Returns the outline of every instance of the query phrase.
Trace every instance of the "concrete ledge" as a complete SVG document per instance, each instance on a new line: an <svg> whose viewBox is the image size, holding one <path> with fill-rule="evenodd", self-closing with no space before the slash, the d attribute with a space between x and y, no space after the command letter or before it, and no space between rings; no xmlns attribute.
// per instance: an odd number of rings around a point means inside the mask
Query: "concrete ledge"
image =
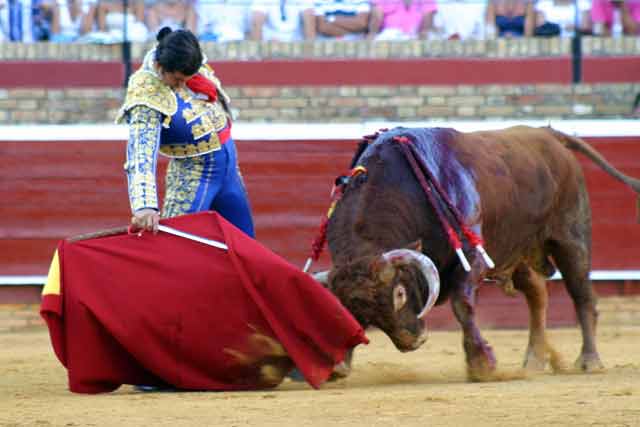
<svg viewBox="0 0 640 427"><path fill-rule="evenodd" d="M356 123L337 123L332 125L308 123L254 123L239 121L234 123L234 140L272 141L327 140L357 140L380 129L399 126L412 127L449 127L465 132L498 129L519 125L538 127L549 126L566 133L586 138L601 137L640 137L640 128L637 120L604 120L519 120L420 121L401 122L387 121L367 121ZM52 143L68 141L84 141L101 142L126 141L128 137L128 128L124 125L102 124L79 125L0 125L0 142L13 141L39 141Z"/></svg>
<svg viewBox="0 0 640 427"><path fill-rule="evenodd" d="M268 59L349 58L371 59L410 58L510 58L567 56L571 51L571 40L556 38L522 38L516 39L476 40L454 41L445 40L379 41L324 41L287 43L246 41L223 43L203 42L203 48L210 60L237 60L244 61ZM48 43L0 43L0 60L67 60L118 61L122 59L121 44L106 45L70 43L66 44ZM640 37L606 38L583 37L582 46L583 54L587 56L613 56L640 55ZM133 43L132 48L132 58L140 61L153 43Z"/></svg>

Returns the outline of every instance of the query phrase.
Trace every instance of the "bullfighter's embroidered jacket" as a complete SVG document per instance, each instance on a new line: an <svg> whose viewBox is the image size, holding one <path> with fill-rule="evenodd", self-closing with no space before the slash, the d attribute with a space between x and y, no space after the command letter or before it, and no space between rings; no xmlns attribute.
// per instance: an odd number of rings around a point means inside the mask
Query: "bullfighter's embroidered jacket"
<svg viewBox="0 0 640 427"><path fill-rule="evenodd" d="M162 82L154 67L154 50L150 50L145 57L143 64L130 78L124 103L117 116L116 123L129 122L129 139L127 147L127 158L124 168L127 174L129 195L132 211L147 208L159 209L156 184L157 153L173 158L185 158L199 156L219 150L229 137L230 113L228 109L229 99L211 68L204 62L198 73L214 83L218 96L216 102L210 102L201 94L195 93L185 86L175 90Z"/></svg>

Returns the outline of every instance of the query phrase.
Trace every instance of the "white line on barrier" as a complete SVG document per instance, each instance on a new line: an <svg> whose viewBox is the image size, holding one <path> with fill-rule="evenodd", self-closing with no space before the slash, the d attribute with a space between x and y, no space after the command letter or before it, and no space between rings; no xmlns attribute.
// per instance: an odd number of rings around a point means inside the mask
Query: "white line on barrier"
<svg viewBox="0 0 640 427"><path fill-rule="evenodd" d="M590 273L591 280L596 281L615 281L640 280L640 270L595 270ZM12 275L10 276L0 276L0 286L42 285L46 282L46 276L26 276ZM561 276L558 272L549 280L560 280Z"/></svg>
<svg viewBox="0 0 640 427"><path fill-rule="evenodd" d="M256 123L240 122L234 123L233 138L238 141L247 140L328 140L359 139L364 135L370 134L380 129L398 126L413 127L449 127L462 131L500 129L516 125L549 126L566 133L583 137L607 137L640 136L640 123L636 120L620 119L622 120L516 120L494 121L489 120L477 121L424 121L402 122L369 121L357 123L331 123L327 124L309 123ZM36 141L49 142L72 141L124 141L129 137L126 125L100 124L90 125L0 125L0 141Z"/></svg>

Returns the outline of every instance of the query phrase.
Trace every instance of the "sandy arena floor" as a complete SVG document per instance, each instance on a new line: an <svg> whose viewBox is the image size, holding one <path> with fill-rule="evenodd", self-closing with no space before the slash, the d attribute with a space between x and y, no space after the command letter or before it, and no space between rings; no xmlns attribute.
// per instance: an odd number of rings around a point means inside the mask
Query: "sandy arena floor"
<svg viewBox="0 0 640 427"><path fill-rule="evenodd" d="M354 371L350 378L326 385L316 392L304 384L287 381L274 391L219 393L141 393L128 386L108 395L75 395L67 390L66 373L51 350L46 329L17 333L0 333L0 426L124 426L310 426L418 426L423 427L446 426L640 426L640 329L631 327L604 327L599 330L599 351L607 368L604 373L586 375L574 373L554 374L548 372L530 377L519 375L519 368L527 340L526 331L485 331L485 336L495 349L501 374L510 380L485 383L469 383L465 381L460 332L434 332L423 348L413 353L398 353L386 337L376 330L369 333L371 344L356 351ZM558 329L549 331L552 341L571 365L580 347L578 329Z"/></svg>

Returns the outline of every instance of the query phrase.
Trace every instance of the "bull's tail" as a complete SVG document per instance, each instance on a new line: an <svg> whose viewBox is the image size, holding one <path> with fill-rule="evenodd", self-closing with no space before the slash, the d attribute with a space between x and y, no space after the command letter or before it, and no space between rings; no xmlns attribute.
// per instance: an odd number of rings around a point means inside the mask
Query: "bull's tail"
<svg viewBox="0 0 640 427"><path fill-rule="evenodd" d="M604 157L585 141L577 137L571 136L555 130L552 130L559 140L566 147L571 150L579 152L587 157L599 166L606 172L613 177L624 183L630 187L639 195L638 202L638 222L640 222L640 179L631 177L621 172L608 162Z"/></svg>

